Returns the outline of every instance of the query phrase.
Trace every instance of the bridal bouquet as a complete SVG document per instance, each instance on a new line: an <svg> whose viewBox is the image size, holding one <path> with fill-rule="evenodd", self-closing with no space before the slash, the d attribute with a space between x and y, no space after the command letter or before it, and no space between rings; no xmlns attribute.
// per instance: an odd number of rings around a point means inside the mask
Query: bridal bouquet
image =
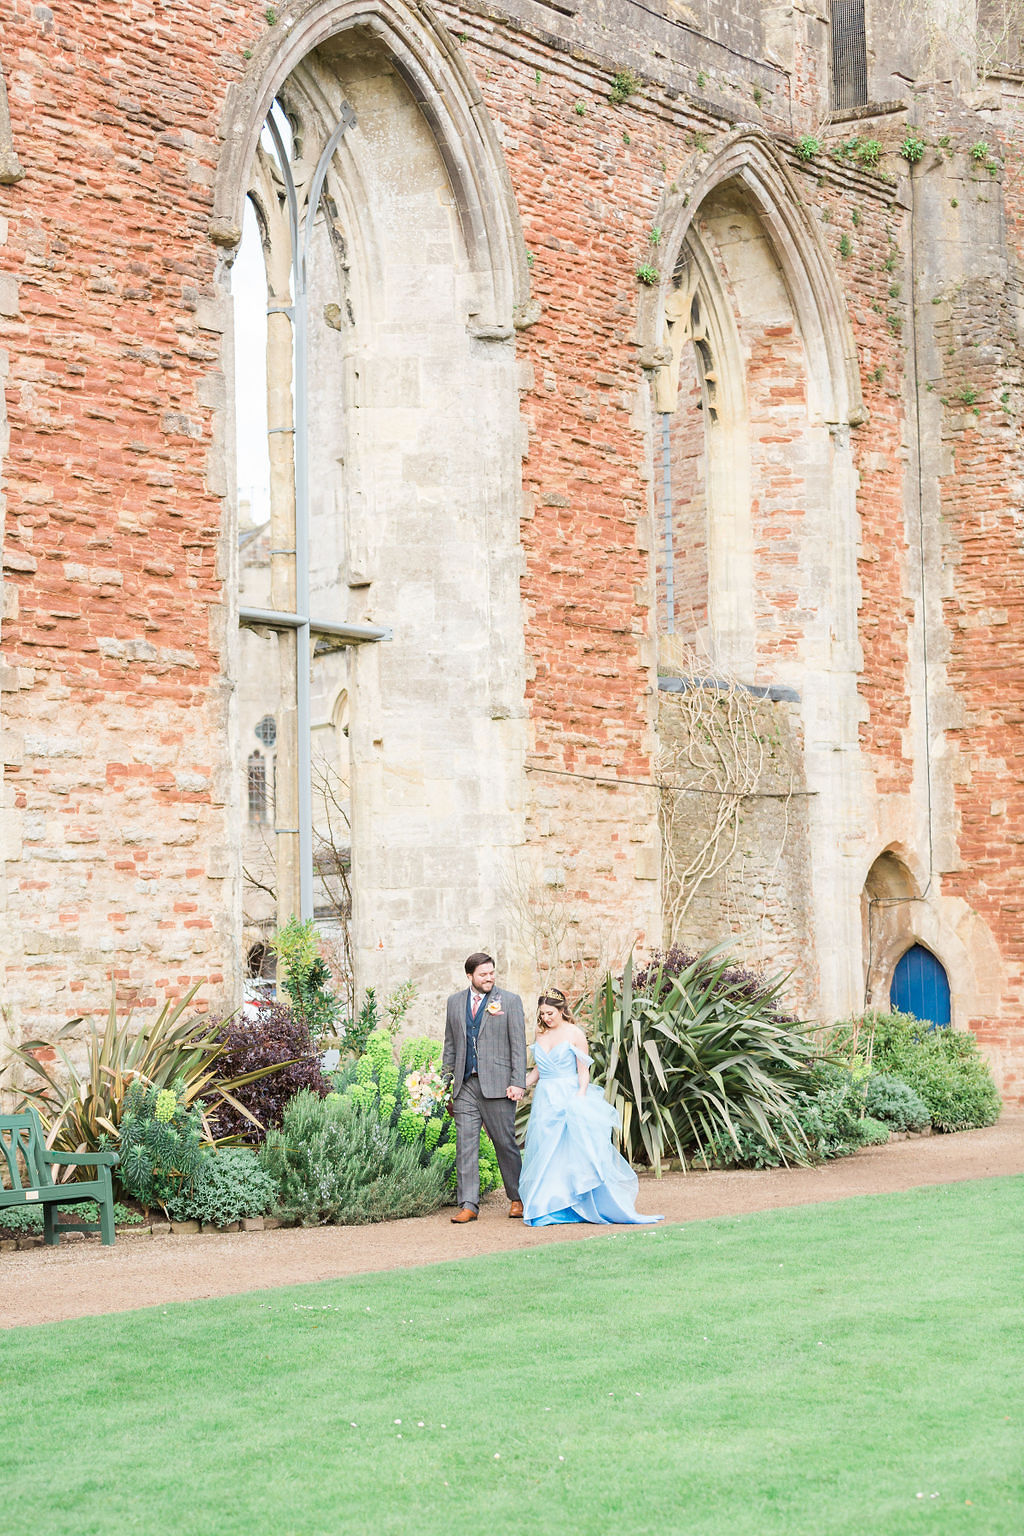
<svg viewBox="0 0 1024 1536"><path fill-rule="evenodd" d="M447 1095L447 1088L437 1068L424 1068L410 1073L405 1080L405 1088L409 1107L427 1119L439 1111Z"/></svg>

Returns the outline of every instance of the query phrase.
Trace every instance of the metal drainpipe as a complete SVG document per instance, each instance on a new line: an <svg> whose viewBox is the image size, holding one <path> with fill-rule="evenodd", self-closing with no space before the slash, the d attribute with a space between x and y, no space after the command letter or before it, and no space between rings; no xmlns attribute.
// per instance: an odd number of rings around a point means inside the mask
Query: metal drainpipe
<svg viewBox="0 0 1024 1536"><path fill-rule="evenodd" d="M670 412L661 414L661 433L663 484L663 507L665 554L666 596L666 632L672 635L675 631L673 516L672 493L670 426Z"/></svg>

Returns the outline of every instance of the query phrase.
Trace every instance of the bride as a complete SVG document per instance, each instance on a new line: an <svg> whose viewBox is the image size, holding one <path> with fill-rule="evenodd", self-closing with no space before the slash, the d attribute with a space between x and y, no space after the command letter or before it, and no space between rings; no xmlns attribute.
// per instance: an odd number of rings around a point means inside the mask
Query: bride
<svg viewBox="0 0 1024 1536"><path fill-rule="evenodd" d="M526 1225L539 1226L568 1223L636 1224L661 1221L662 1216L641 1216L635 1212L638 1178L611 1143L611 1131L618 1117L597 1087L588 1083L591 1060L583 1031L574 1024L564 994L552 988L539 998L537 1036L533 1051L535 1064L526 1077L527 1089L535 1087L525 1145L520 1187Z"/></svg>

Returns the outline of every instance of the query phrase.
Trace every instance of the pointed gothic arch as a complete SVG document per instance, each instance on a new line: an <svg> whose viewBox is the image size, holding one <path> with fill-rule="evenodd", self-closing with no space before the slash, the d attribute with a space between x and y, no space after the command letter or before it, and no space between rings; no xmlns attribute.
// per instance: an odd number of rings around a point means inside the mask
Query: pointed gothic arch
<svg viewBox="0 0 1024 1536"><path fill-rule="evenodd" d="M696 216L710 193L733 180L741 185L756 209L790 293L816 376L821 382L820 411L825 422L857 426L866 420L853 335L841 287L824 246L780 150L762 131L745 126L728 135L701 166L685 194L668 194L658 216L666 255L660 285L643 294L639 328L642 360L657 370L668 365L671 346L666 334L666 301L675 284L679 260Z"/></svg>
<svg viewBox="0 0 1024 1536"><path fill-rule="evenodd" d="M429 126L452 187L471 269L478 279L476 306L470 317L478 333L508 336L529 299L529 270L516 201L502 151L479 90L454 40L427 3L408 4L403 0L301 0L290 16L289 29L269 28L254 51L243 80L229 90L220 130L225 144L214 182L210 237L217 244L233 250L240 242L242 207L247 193L249 172L264 121L284 82L323 44L346 33L364 32L382 47Z"/></svg>
<svg viewBox="0 0 1024 1536"><path fill-rule="evenodd" d="M268 374L271 510L267 573L244 567L238 609L245 629L226 670L270 681L281 726L275 839L277 920L301 909L319 919L328 828L318 820L310 735L339 687L350 700L351 930L358 986L385 984L411 956L431 952L439 991L451 962L427 935L500 924L493 867L523 836L518 782L525 746L521 707L525 672L519 580L519 406L513 340L517 309L528 296L528 273L515 203L497 139L459 53L428 8L381 0L301 4L288 30L268 31L226 109L210 236L225 249L224 282L241 240L243 200L261 204L263 242L285 242L284 258L268 262ZM439 700L453 754L436 742ZM470 587L453 575L465 563L478 573ZM353 654L350 640L388 639Z"/></svg>
<svg viewBox="0 0 1024 1536"><path fill-rule="evenodd" d="M758 129L742 128L727 136L713 154L701 158L686 193L668 196L658 216L664 253L661 282L640 298L641 360L650 371L653 411L659 413L653 482L663 544L658 551L659 660L663 671L687 668L799 700L799 709L778 720L802 765L807 794L805 875L810 887L825 1009L846 1006L861 990L860 876L843 857L843 814L856 795L859 646L857 625L859 529L851 429L864 420L857 361L841 285L782 153Z"/></svg>

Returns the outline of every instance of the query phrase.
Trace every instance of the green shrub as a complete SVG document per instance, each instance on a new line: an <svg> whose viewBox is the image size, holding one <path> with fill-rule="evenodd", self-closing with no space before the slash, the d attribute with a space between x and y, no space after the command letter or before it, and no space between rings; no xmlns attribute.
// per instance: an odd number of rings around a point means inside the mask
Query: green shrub
<svg viewBox="0 0 1024 1536"><path fill-rule="evenodd" d="M455 1125L445 1108L446 1094L423 1112L411 1107L407 1085L412 1075L439 1071L441 1044L428 1037L412 1037L403 1042L397 1063L390 1031L380 1028L369 1035L363 1055L331 1076L339 1095L373 1113L417 1153L423 1166L436 1164L444 1174L450 1198L455 1199ZM480 1131L480 1163L481 1195L499 1187L501 1182L495 1151L487 1133Z"/></svg>
<svg viewBox="0 0 1024 1536"><path fill-rule="evenodd" d="M805 1152L804 1161L820 1162L849 1155L862 1145L889 1140L889 1131L864 1115L864 1072L828 1062L818 1062L807 1072L804 1089L794 1096L791 1109ZM698 1159L704 1166L772 1168L794 1159L783 1155L782 1147L791 1128L785 1124L772 1142L761 1133L748 1129L741 1132L735 1141L722 1132L716 1135Z"/></svg>
<svg viewBox="0 0 1024 1536"><path fill-rule="evenodd" d="M115 1171L115 1178L121 1189L148 1210L154 1203L163 1206L183 1187L192 1184L202 1160L200 1145L202 1122L201 1105L185 1103L181 1082L170 1088L147 1087L137 1080L129 1087L118 1128L120 1161Z"/></svg>
<svg viewBox="0 0 1024 1536"><path fill-rule="evenodd" d="M863 1145L879 1145L888 1143L890 1139L890 1127L882 1121L866 1115L861 1122L861 1139Z"/></svg>
<svg viewBox="0 0 1024 1536"><path fill-rule="evenodd" d="M333 1030L341 1014L341 1004L332 991L333 980L329 966L320 951L319 938L312 917L303 922L293 917L274 934L272 945L280 966L282 987L291 998L294 1014L306 1024L313 1039L318 1042Z"/></svg>
<svg viewBox="0 0 1024 1536"><path fill-rule="evenodd" d="M435 1160L424 1166L417 1148L406 1143L371 1110L338 1094L323 1100L303 1089L286 1106L281 1130L270 1132L258 1159L277 1187L276 1213L286 1222L308 1226L319 1224L361 1224L402 1217L427 1214L442 1207L447 1197L444 1171Z"/></svg>
<svg viewBox="0 0 1024 1536"><path fill-rule="evenodd" d="M42 1234L44 1225L44 1212L40 1205L0 1208L0 1231L6 1231L17 1236ZM99 1208L94 1201L83 1201L75 1204L57 1206L62 1218L67 1217L72 1221L91 1224L99 1221ZM144 1219L141 1213L118 1202L114 1202L114 1222L119 1225L140 1225Z"/></svg>
<svg viewBox="0 0 1024 1536"><path fill-rule="evenodd" d="M879 1012L865 1016L864 1023L873 1027L873 1067L898 1078L920 1095L935 1130L949 1132L990 1125L999 1117L1001 1104L996 1086L972 1033L954 1030L949 1027L934 1028L909 1014Z"/></svg>
<svg viewBox="0 0 1024 1536"><path fill-rule="evenodd" d="M208 1152L203 1156L190 1188L181 1190L167 1202L168 1215L175 1221L195 1220L226 1226L244 1219L262 1216L270 1210L276 1197L276 1190L271 1178L261 1166L255 1153L245 1146Z"/></svg>
<svg viewBox="0 0 1024 1536"><path fill-rule="evenodd" d="M798 139L795 148L796 157L804 162L808 162L821 152L822 145L820 139L813 135L805 134Z"/></svg>
<svg viewBox="0 0 1024 1536"><path fill-rule="evenodd" d="M918 1130L926 1128L931 1122L927 1107L918 1093L899 1078L882 1073L873 1073L867 1083L865 1105L868 1114L898 1131Z"/></svg>
<svg viewBox="0 0 1024 1536"><path fill-rule="evenodd" d="M806 1161L809 1153L792 1109L818 1051L807 1029L778 1012L782 980L767 984L738 969L713 951L695 958L671 976L667 964L644 970L642 987L634 989L631 963L620 980L608 975L595 998L590 1034L594 1078L619 1113L619 1141L623 1155L632 1163L647 1161L658 1171L664 1156L698 1154L726 1138L739 1148L741 1135L753 1136L773 1147L781 1162Z"/></svg>

